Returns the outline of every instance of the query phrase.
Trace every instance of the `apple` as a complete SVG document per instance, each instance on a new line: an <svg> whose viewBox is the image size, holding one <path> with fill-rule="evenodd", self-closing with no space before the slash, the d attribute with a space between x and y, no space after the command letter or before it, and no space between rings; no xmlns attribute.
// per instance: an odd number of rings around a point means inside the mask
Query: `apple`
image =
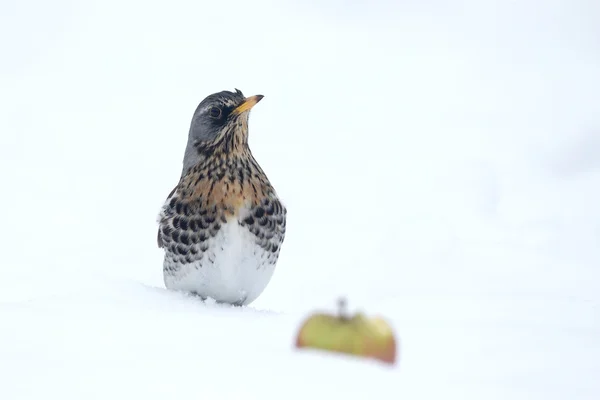
<svg viewBox="0 0 600 400"><path fill-rule="evenodd" d="M348 354L360 357L372 358L390 364L395 364L396 360L397 346L394 333L389 323L380 317L368 317L362 313L357 313L351 316L347 315L345 308L346 303L344 299L340 299L338 316L325 313L314 313L305 320L301 326L297 336L296 343L296 348L310 348Z"/></svg>

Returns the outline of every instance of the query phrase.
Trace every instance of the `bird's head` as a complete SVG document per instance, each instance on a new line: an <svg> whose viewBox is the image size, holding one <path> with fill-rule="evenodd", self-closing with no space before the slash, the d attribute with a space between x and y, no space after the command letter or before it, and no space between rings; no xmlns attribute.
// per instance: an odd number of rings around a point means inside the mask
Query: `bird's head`
<svg viewBox="0 0 600 400"><path fill-rule="evenodd" d="M183 163L183 173L200 161L216 152L230 153L247 147L248 133L248 120L250 109L263 98L262 94L249 97L245 97L240 90L235 88L235 92L225 91L212 94L201 101L194 113L189 130L188 141Z"/></svg>

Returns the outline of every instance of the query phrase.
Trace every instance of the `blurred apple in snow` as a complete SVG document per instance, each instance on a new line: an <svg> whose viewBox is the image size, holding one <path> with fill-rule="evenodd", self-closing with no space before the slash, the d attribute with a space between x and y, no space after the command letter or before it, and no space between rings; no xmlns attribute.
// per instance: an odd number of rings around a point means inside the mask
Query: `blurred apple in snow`
<svg viewBox="0 0 600 400"><path fill-rule="evenodd" d="M391 326L381 317L368 317L361 313L357 313L351 316L347 315L345 309L346 303L343 298L339 302L339 315L332 315L324 313L314 313L305 320L298 333L296 343L296 348L310 348L348 354L360 357L370 358L391 364L395 364L397 355L397 343Z"/></svg>

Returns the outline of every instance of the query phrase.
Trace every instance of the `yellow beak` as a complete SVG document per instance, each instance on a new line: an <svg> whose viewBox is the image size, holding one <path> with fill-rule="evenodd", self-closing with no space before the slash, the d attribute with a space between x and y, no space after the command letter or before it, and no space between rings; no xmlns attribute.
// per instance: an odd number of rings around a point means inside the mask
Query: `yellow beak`
<svg viewBox="0 0 600 400"><path fill-rule="evenodd" d="M244 102L237 107L231 112L236 115L237 115L249 110L259 102L264 96L262 95L257 95L246 98Z"/></svg>

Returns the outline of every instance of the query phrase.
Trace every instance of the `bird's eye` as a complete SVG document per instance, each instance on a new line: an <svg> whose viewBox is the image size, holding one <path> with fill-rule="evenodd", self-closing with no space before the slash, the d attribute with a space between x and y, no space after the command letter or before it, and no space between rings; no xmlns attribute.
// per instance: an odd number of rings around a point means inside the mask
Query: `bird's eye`
<svg viewBox="0 0 600 400"><path fill-rule="evenodd" d="M217 107L211 107L209 111L209 115L213 118L217 119L218 118L221 116L221 109Z"/></svg>

